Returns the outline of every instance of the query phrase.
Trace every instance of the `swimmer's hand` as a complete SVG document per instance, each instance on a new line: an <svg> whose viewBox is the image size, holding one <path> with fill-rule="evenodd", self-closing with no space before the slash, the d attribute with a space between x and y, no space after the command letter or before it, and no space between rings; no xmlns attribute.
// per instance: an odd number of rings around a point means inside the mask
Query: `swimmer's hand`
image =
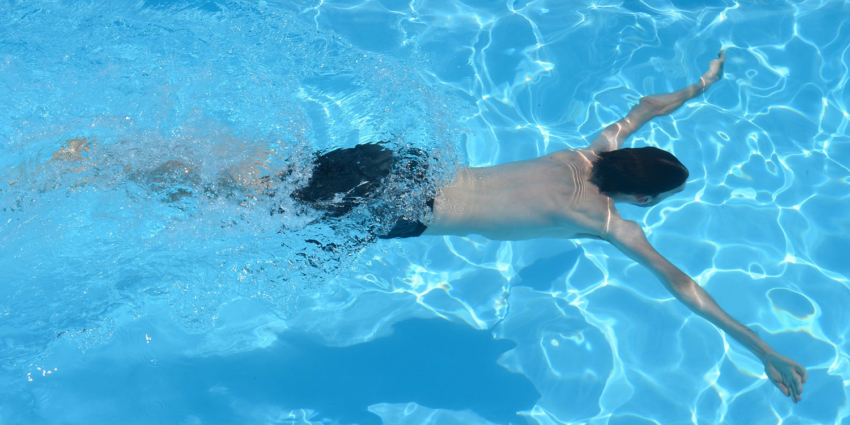
<svg viewBox="0 0 850 425"><path fill-rule="evenodd" d="M709 69L701 78L701 82L703 83L703 87L702 91L704 91L712 84L718 81L722 78L723 74L723 67L725 62L726 56L722 49L718 54L718 59L712 60L710 63Z"/></svg>
<svg viewBox="0 0 850 425"><path fill-rule="evenodd" d="M766 355L764 361L765 371L770 381L776 385L786 396L790 396L795 404L802 399L800 395L803 391L802 384L806 382L807 378L807 373L806 369L792 359L782 356L775 352L771 352Z"/></svg>

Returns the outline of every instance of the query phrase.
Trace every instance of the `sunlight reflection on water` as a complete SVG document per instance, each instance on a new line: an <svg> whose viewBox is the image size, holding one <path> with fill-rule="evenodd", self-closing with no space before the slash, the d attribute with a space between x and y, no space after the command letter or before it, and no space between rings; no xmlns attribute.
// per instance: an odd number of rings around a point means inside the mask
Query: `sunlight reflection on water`
<svg viewBox="0 0 850 425"><path fill-rule="evenodd" d="M283 332L306 331L331 347L347 346L387 336L393 324L412 318L442 317L517 343L499 358L499 364L530 379L541 398L524 415L534 423L833 423L849 417L845 382L850 378L844 311L850 303L846 238L848 197L848 30L848 3L829 1L777 5L707 2L703 5L593 2L387 2L144 2L133 8L36 3L5 8L0 16L13 29L0 33L0 76L12 95L0 101L10 113L0 117L1 279L0 326L3 330L3 379L19 390L0 403L0 416L46 422L70 405L82 421L88 404L46 384L85 359L75 347L86 349L118 373L137 367L175 367L167 359L231 355L272 347ZM696 81L720 48L729 55L724 80L671 116L655 119L626 144L657 146L675 153L692 172L685 191L651 209L622 208L623 217L639 221L658 250L703 286L728 312L810 370L803 403L792 406L765 378L757 359L670 297L652 275L606 244L594 241L495 242L480 238L432 237L352 247L352 259L320 276L306 277L307 292L281 290L280 218L230 202L180 196L203 186L190 179L167 180L182 208L150 198L167 176L155 168L169 159L192 165L199 182L216 182L221 170L251 161L245 152L277 152L263 163L264 171L279 169L295 155L304 164L311 151L402 136L404 145L450 150L455 143L471 166L485 166L587 145L602 128L623 116L642 95L674 90ZM199 405L228 401L242 422L285 420L302 424L323 421L322 412L253 403L244 393L212 383ZM389 424L489 423L474 412L411 403L377 403L368 408ZM57 165L46 160L72 137L96 137L101 143L82 161ZM148 393L142 402L150 418L204 419L203 407L172 406ZM157 177L145 187L127 169L147 169ZM35 415L19 411L16 405L34 405ZM98 400L95 386L79 390ZM77 40L61 47L56 39Z"/></svg>

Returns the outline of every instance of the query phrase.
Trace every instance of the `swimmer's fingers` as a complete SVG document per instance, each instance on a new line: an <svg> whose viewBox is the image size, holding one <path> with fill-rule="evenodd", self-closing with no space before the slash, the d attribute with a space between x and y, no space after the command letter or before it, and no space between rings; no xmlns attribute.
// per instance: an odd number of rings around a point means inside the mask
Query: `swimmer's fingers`
<svg viewBox="0 0 850 425"><path fill-rule="evenodd" d="M801 376L792 370L785 378L786 380L786 386L788 386L791 391L793 395L792 399L793 399L795 403L801 401L801 397L800 395L803 391L801 379Z"/></svg>
<svg viewBox="0 0 850 425"><path fill-rule="evenodd" d="M766 357L765 366L765 371L771 382L775 385L787 396L791 397L793 402L796 403L802 400L800 395L803 391L803 384L807 377L807 372L803 367L793 360L775 353L772 353Z"/></svg>
<svg viewBox="0 0 850 425"><path fill-rule="evenodd" d="M771 382L775 385L787 396L791 395L788 388L784 383L781 375L779 371L771 365L769 365L765 368L768 377Z"/></svg>
<svg viewBox="0 0 850 425"><path fill-rule="evenodd" d="M801 381L802 383L806 383L808 375L808 373L806 369L802 366L797 364L796 369L797 367L797 371L801 376Z"/></svg>
<svg viewBox="0 0 850 425"><path fill-rule="evenodd" d="M790 392L788 388L783 384L780 382L775 382L775 384L785 396L790 396Z"/></svg>
<svg viewBox="0 0 850 425"><path fill-rule="evenodd" d="M786 396L790 396L794 403L797 403L799 396L792 385L786 383L784 379L780 377L776 379L772 379L773 382L782 393ZM792 380L788 380L792 382Z"/></svg>
<svg viewBox="0 0 850 425"><path fill-rule="evenodd" d="M703 90L707 89L707 86L721 79L723 75L723 69L726 57L722 49L718 54L718 59L711 60L709 66L709 70L705 73L701 79L704 85Z"/></svg>
<svg viewBox="0 0 850 425"><path fill-rule="evenodd" d="M718 54L719 59L716 60L719 61L719 67L718 78L722 78L723 76L723 70L726 57L725 53L724 55L724 50L721 50Z"/></svg>
<svg viewBox="0 0 850 425"><path fill-rule="evenodd" d="M804 367L803 367L793 360L788 359L789 365L788 369L783 374L785 378L786 385L790 384L789 387L796 396L796 401L801 401L802 399L800 395L803 391L803 384L807 377L807 373Z"/></svg>

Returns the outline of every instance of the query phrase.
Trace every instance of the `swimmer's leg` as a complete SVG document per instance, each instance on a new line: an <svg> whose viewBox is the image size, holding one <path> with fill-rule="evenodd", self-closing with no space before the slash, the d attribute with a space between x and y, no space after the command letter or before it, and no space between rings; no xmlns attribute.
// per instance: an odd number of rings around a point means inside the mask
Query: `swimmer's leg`
<svg viewBox="0 0 850 425"><path fill-rule="evenodd" d="M51 158L51 161L79 162L88 160L89 159L82 154L91 152L91 146L94 141L90 142L86 137L76 137L78 138L68 139L65 145L61 147L58 151L54 152Z"/></svg>

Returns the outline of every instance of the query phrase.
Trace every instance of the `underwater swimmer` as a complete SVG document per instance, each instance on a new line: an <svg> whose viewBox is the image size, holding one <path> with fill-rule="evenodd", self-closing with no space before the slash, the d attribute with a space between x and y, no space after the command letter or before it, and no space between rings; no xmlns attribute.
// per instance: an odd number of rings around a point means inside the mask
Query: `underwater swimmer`
<svg viewBox="0 0 850 425"><path fill-rule="evenodd" d="M649 207L683 190L689 172L672 154L654 147L621 148L626 139L652 118L672 113L688 100L701 94L721 78L725 57L722 51L697 83L676 92L645 97L621 120L605 129L587 148L562 150L534 159L478 168L461 167L450 185L438 189L434 198L426 202L433 212L433 219L426 223L402 217L392 219L389 231L374 235L379 238L405 238L423 235L479 235L496 240L520 240L545 237L570 239L589 238L608 241L627 256L650 269L670 293L694 312L714 324L749 350L763 362L767 376L785 395L798 402L807 378L807 370L792 359L782 356L750 330L723 311L710 295L651 246L639 224L621 218L615 207L616 202ZM314 158L312 174L307 184L291 193L292 198L323 213L325 217L341 217L356 207L380 197L382 183L389 174L412 185L427 184L428 154L416 149L394 152L379 144L362 144L355 147L328 152ZM231 169L211 193L232 193L231 187L253 186L258 195L271 189L273 176L257 178L257 170L252 165L250 174ZM193 175L189 167L179 162L172 161L134 177L156 188L174 181L183 182ZM51 159L65 161L86 161L82 154L89 151L86 139L74 139ZM173 202L185 194L178 194L167 199ZM287 171L276 176L283 179Z"/></svg>
<svg viewBox="0 0 850 425"><path fill-rule="evenodd" d="M496 240L520 240L536 238L590 238L608 241L629 257L650 269L673 295L695 313L709 321L739 342L763 362L767 376L785 395L798 402L807 378L807 370L793 360L779 354L752 331L726 313L705 290L655 250L649 242L639 224L621 218L615 207L616 202L649 207L683 190L689 172L671 153L652 147L621 148L627 138L652 118L673 112L686 101L705 92L710 86L721 79L725 57L722 50L697 83L676 92L645 97L621 120L605 129L587 148L557 151L539 158L480 168L461 168L452 184L437 191L436 197L429 204L433 211L433 220L426 225L420 222L400 221L385 238L427 235L479 235ZM393 153L377 145L363 145L359 147L331 152L334 158L325 158L326 166L319 163L308 186L293 196L311 204L320 196L315 191L323 182L341 184L352 169L361 174L383 169L387 173L391 162ZM364 193L382 177L364 175L355 182ZM329 200L334 189L322 196ZM341 191L357 196L353 191ZM337 209L334 214L345 213Z"/></svg>
<svg viewBox="0 0 850 425"><path fill-rule="evenodd" d="M763 362L767 376L785 395L798 402L807 378L807 370L793 360L779 354L752 331L727 314L706 291L654 249L637 222L622 219L614 206L617 202L649 207L684 189L688 171L672 154L653 147L621 148L627 138L652 118L673 112L686 101L704 92L722 77L725 55L721 51L697 83L676 92L645 97L621 120L605 129L587 148L557 151L539 158L483 168L463 168L451 187L443 187L434 201L434 219L424 231L424 235L462 235L476 234L498 240L518 240L542 237L557 238L592 238L608 241L627 256L650 269L670 293L694 312L714 324L749 350Z"/></svg>

